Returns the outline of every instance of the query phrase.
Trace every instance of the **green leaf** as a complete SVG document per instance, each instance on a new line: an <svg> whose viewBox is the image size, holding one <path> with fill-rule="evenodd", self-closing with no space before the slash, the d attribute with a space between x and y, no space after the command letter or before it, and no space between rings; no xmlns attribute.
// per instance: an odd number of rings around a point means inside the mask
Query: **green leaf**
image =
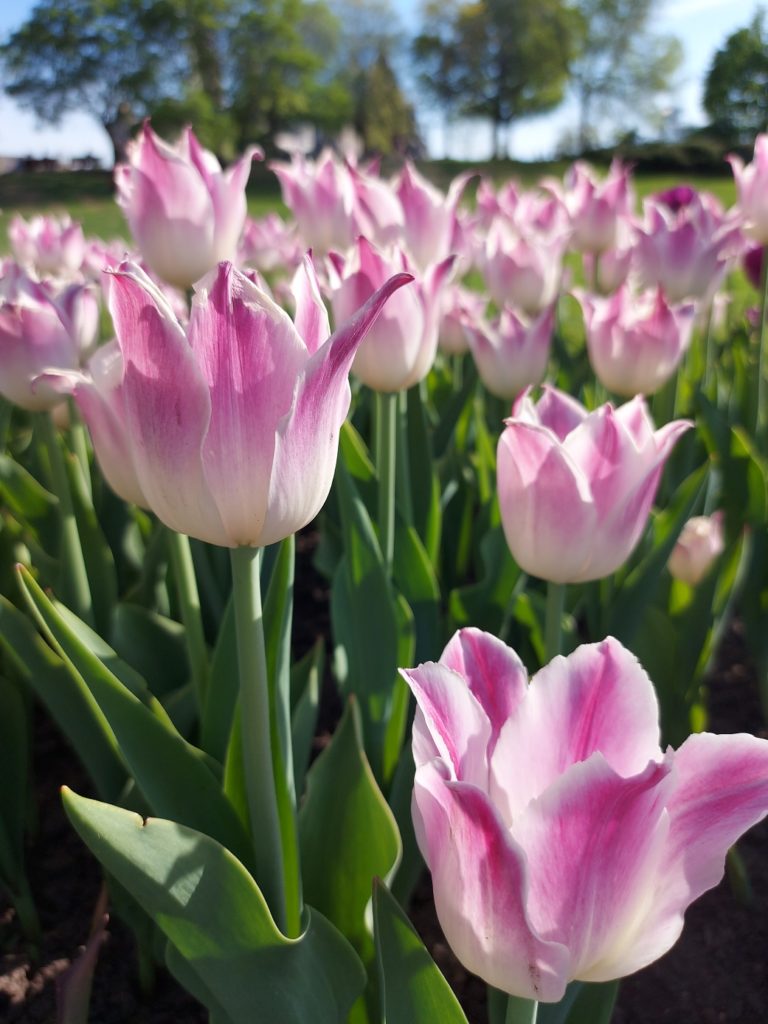
<svg viewBox="0 0 768 1024"><path fill-rule="evenodd" d="M189 678L188 658L183 626L174 620L158 614L136 604L120 603L113 610L110 632L110 639L117 655L136 670L146 681L150 690L159 698L181 688Z"/></svg>
<svg viewBox="0 0 768 1024"><path fill-rule="evenodd" d="M116 799L125 786L126 768L119 751L115 737L104 715L79 674L71 672L40 635L30 620L4 597L0 596L0 644L20 676L42 702L81 760L99 795L107 799Z"/></svg>
<svg viewBox="0 0 768 1024"><path fill-rule="evenodd" d="M362 966L347 942L319 912L308 911L305 930L300 939L288 940L277 930L261 893L241 863L211 837L170 821L142 818L130 812L78 796L66 789L63 795L65 809L75 828L96 856L152 917L174 948L167 961L176 970L182 957L185 963L181 977L192 972L200 982L194 990L198 996L211 997L210 1011L224 1015L234 1024L254 1024L255 1020L283 1024L343 1024L351 1006L366 984Z"/></svg>
<svg viewBox="0 0 768 1024"><path fill-rule="evenodd" d="M393 572L394 578L413 614L416 634L414 657L415 663L436 659L440 653L441 634L439 609L440 589L430 558L415 529L400 523L396 533Z"/></svg>
<svg viewBox="0 0 768 1024"><path fill-rule="evenodd" d="M2 501L10 510L14 516L22 521L44 518L51 514L58 504L56 496L46 489L22 466L7 454L0 454L0 494Z"/></svg>
<svg viewBox="0 0 768 1024"><path fill-rule="evenodd" d="M377 960L385 1024L430 1024L467 1024L467 1019L450 987L432 959L399 905L383 884L377 880L374 884L373 907Z"/></svg>
<svg viewBox="0 0 768 1024"><path fill-rule="evenodd" d="M100 633L108 633L112 609L117 601L117 579L113 554L103 534L93 506L89 489L79 459L67 452L64 457L69 481L76 521L92 598L94 619Z"/></svg>
<svg viewBox="0 0 768 1024"><path fill-rule="evenodd" d="M303 793L305 776L308 767L317 723L324 658L324 642L319 638L312 649L297 663L293 666L291 677L291 691L300 694L293 703L292 722L292 736L294 775L297 797Z"/></svg>
<svg viewBox="0 0 768 1024"><path fill-rule="evenodd" d="M28 573L22 570L20 576L22 587L31 609L54 646L74 671L79 673L95 699L113 731L122 754L136 782L155 814L173 817L218 839L247 864L250 859L250 843L233 808L223 794L219 780L211 770L205 755L182 738L154 697L146 706L82 644L59 612L46 597Z"/></svg>
<svg viewBox="0 0 768 1024"><path fill-rule="evenodd" d="M407 395L408 409L407 430L411 483L411 490L415 527L432 564L437 565L439 556L442 516L440 501L440 485L433 455L430 432L423 395L423 389L420 385L409 389Z"/></svg>
<svg viewBox="0 0 768 1024"><path fill-rule="evenodd" d="M306 798L299 813L299 835L303 866L305 899L328 917L353 944L365 961L374 953L366 918L366 911L371 895L371 881L374 876L390 877L399 862L401 845L395 820L377 785L363 751L353 703L350 702L330 744L317 759L308 773Z"/></svg>
<svg viewBox="0 0 768 1024"><path fill-rule="evenodd" d="M206 704L201 725L201 746L210 754L222 763L225 759L233 723L238 696L239 676L235 622L234 604L231 598L224 614L211 661Z"/></svg>
<svg viewBox="0 0 768 1024"><path fill-rule="evenodd" d="M498 634L510 606L516 586L521 578L521 571L512 558L501 526L494 526L486 533L480 544L483 571L479 582L453 589L450 594L450 615L456 628L470 625L485 629Z"/></svg>

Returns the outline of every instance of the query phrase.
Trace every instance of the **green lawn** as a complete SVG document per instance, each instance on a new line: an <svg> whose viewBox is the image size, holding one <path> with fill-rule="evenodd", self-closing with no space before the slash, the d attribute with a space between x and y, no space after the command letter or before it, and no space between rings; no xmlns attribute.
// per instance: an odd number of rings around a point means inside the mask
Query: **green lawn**
<svg viewBox="0 0 768 1024"><path fill-rule="evenodd" d="M108 172L80 172L76 173L48 173L12 174L0 176L0 254L8 252L7 230L10 219L17 211L27 218L36 213L69 213L72 218L81 222L87 235L94 235L106 239L128 238L128 230L120 209L114 201L112 178ZM712 191L726 207L732 205L736 197L733 179L728 175L721 176L636 174L635 182L638 201L650 194L683 183L690 184L701 190ZM257 217L276 209L285 213L277 181L263 165L255 165L248 191L248 205L251 216ZM526 165L503 162L477 168L499 182L513 176L526 186L534 185L542 175L562 175L567 165L563 163ZM438 162L421 166L422 171L442 186L467 165Z"/></svg>

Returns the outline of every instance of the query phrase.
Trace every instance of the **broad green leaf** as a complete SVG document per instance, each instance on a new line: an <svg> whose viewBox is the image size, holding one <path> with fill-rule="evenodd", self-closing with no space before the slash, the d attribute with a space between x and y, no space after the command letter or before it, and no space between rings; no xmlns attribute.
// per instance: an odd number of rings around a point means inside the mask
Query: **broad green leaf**
<svg viewBox="0 0 768 1024"><path fill-rule="evenodd" d="M450 596L450 615L455 627L476 626L498 634L505 617L509 612L516 586L521 578L521 571L512 558L501 526L493 526L483 538L480 545L483 573L480 581L452 590Z"/></svg>
<svg viewBox="0 0 768 1024"><path fill-rule="evenodd" d="M109 635L116 654L139 673L146 682L152 693L161 698L183 686L189 677L188 655L184 635L184 627L174 620L158 614L136 604L120 603L114 607Z"/></svg>
<svg viewBox="0 0 768 1024"><path fill-rule="evenodd" d="M347 942L319 912L307 911L305 931L299 939L287 940L277 929L258 887L238 859L208 836L170 821L142 818L130 812L63 791L65 810L77 831L97 857L153 918L175 950L167 959L173 968L181 956L189 970L199 978L196 995L209 994L215 1002L210 1011L226 1015L233 1024L253 1024L258 1021L286 1024L344 1024L350 1008L366 982L362 966Z"/></svg>
<svg viewBox="0 0 768 1024"><path fill-rule="evenodd" d="M293 703L292 720L292 737L294 776L297 798L303 793L306 773L309 763L317 722L324 657L324 642L319 638L312 649L301 660L293 666L291 676L291 690L299 695Z"/></svg>
<svg viewBox="0 0 768 1024"><path fill-rule="evenodd" d="M112 609L116 602L118 592L114 558L97 519L81 463L75 456L65 453L65 459L75 515L93 603L94 620L99 631L103 633L108 632Z"/></svg>
<svg viewBox="0 0 768 1024"><path fill-rule="evenodd" d="M23 589L31 609L61 655L74 671L79 673L93 695L116 737L120 750L136 782L155 814L171 816L218 839L245 862L249 864L250 843L233 808L223 794L220 782L212 771L204 754L185 740L176 730L164 711L157 712L158 703L153 697L150 706L145 705L83 645L28 573L22 571L20 577Z"/></svg>
<svg viewBox="0 0 768 1024"><path fill-rule="evenodd" d="M116 799L125 784L126 768L118 748L116 739L103 713L79 674L70 671L61 659L42 638L29 619L4 597L0 596L0 644L23 680L43 703L85 767L99 795L107 799Z"/></svg>
<svg viewBox="0 0 768 1024"><path fill-rule="evenodd" d="M439 608L440 590L431 561L415 529L400 523L396 533L393 571L394 579L412 611L415 623L416 639L414 655L415 663L436 659L440 653L441 636Z"/></svg>
<svg viewBox="0 0 768 1024"><path fill-rule="evenodd" d="M395 820L377 785L363 751L353 703L350 702L330 744L314 763L307 776L307 793L299 815L299 835L303 869L305 899L329 918L352 943L365 961L374 953L365 913L371 897L371 881L374 876L389 877L395 870L401 854L401 844Z"/></svg>
<svg viewBox="0 0 768 1024"><path fill-rule="evenodd" d="M414 525L433 566L438 564L442 521L442 512L440 504L440 486L431 445L431 437L421 385L408 390L408 440Z"/></svg>
<svg viewBox="0 0 768 1024"><path fill-rule="evenodd" d="M373 907L377 959L382 1000L383 1024L463 1024L467 1024L467 1019L450 987L432 959L401 908L383 884L377 880L374 884Z"/></svg>
<svg viewBox="0 0 768 1024"><path fill-rule="evenodd" d="M234 605L230 599L223 617L211 660L206 705L201 726L201 746L210 754L222 763L225 759L237 703L239 675L235 623Z"/></svg>
<svg viewBox="0 0 768 1024"><path fill-rule="evenodd" d="M58 498L45 488L19 463L9 455L0 454L0 495L4 504L8 507L14 516L22 521L43 518L51 514L58 504Z"/></svg>

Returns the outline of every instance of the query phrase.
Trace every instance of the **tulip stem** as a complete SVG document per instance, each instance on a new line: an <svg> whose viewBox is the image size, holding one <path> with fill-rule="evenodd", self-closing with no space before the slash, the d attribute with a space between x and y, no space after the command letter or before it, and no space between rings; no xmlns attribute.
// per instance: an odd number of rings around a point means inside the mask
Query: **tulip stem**
<svg viewBox="0 0 768 1024"><path fill-rule="evenodd" d="M538 1000L531 1000L520 997L510 996L508 1002L506 1016L504 1024L536 1024L539 1004Z"/></svg>
<svg viewBox="0 0 768 1024"><path fill-rule="evenodd" d="M391 576L394 556L397 433L398 392L388 393L376 392L376 405L375 436L376 460L379 481L378 502L378 523L380 540L385 567Z"/></svg>
<svg viewBox="0 0 768 1024"><path fill-rule="evenodd" d="M758 440L762 438L768 426L768 409L766 409L766 377L768 373L765 350L766 346L766 317L768 313L768 244L763 248L761 274L761 296L759 342L758 347L756 372L755 435Z"/></svg>
<svg viewBox="0 0 768 1024"><path fill-rule="evenodd" d="M37 427L47 450L53 487L59 503L60 533L60 558L62 567L61 592L62 600L80 619L93 626L93 612L91 592L73 504L67 468L55 426L48 412L41 412L37 418Z"/></svg>
<svg viewBox="0 0 768 1024"><path fill-rule="evenodd" d="M169 530L169 548L180 608L193 686L199 713L202 717L206 704L208 677L208 655L204 633L200 600L189 538L185 535Z"/></svg>
<svg viewBox="0 0 768 1024"><path fill-rule="evenodd" d="M270 721L270 703L260 585L261 548L238 547L231 550L231 558L238 658L245 786L253 838L257 880L279 929L286 934L286 907L281 834L277 797L273 774Z"/></svg>
<svg viewBox="0 0 768 1024"><path fill-rule="evenodd" d="M562 652L562 622L565 599L565 584L549 581L547 587L547 598L545 618L545 649L546 663Z"/></svg>

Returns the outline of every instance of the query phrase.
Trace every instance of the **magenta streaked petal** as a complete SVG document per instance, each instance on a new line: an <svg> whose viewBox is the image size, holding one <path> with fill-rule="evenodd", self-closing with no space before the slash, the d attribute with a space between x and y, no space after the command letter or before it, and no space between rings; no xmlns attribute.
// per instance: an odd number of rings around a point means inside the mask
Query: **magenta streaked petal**
<svg viewBox="0 0 768 1024"><path fill-rule="evenodd" d="M280 422L290 408L297 376L307 359L306 349L288 315L230 264L222 263L200 286L194 300L189 329L190 343L210 400L210 420L201 451L205 478L232 545L256 546L267 543L261 538L267 512L276 433Z"/></svg>
<svg viewBox="0 0 768 1024"><path fill-rule="evenodd" d="M474 786L447 782L435 766L427 764L417 770L414 794L414 816L418 840L432 873L437 914L448 942L466 967L499 989L522 997L556 1003L563 995L568 975L569 953L561 943L543 940L530 925L526 907L528 867L525 854L504 827L487 798Z"/></svg>
<svg viewBox="0 0 768 1024"><path fill-rule="evenodd" d="M475 628L464 628L455 633L441 655L440 664L452 670L464 679L470 691L483 709L491 725L491 735L489 741L489 755L492 753L503 725L514 714L527 692L528 682L527 672L516 652L491 634Z"/></svg>
<svg viewBox="0 0 768 1024"><path fill-rule="evenodd" d="M139 485L150 506L165 523L178 531L225 546L230 543L203 476L201 449L211 415L211 402L208 390L183 331L159 292L146 284L142 273L136 268L113 273L110 289L110 308L124 362L123 388L127 432Z"/></svg>
<svg viewBox="0 0 768 1024"><path fill-rule="evenodd" d="M327 340L331 334L327 310L322 298L314 265L310 253L304 257L291 282L291 290L295 303L294 323L298 334L303 340L310 355L314 354Z"/></svg>
<svg viewBox="0 0 768 1024"><path fill-rule="evenodd" d="M556 657L534 677L522 702L503 728L492 759L492 795L497 806L504 809L505 820L511 823L530 801L545 791L571 765L587 760L598 751L618 776L632 776L642 771L650 760L660 760L658 705L652 684L634 656L612 637L598 644L583 645L566 658ZM526 764L525 773L514 767Z"/></svg>
<svg viewBox="0 0 768 1024"><path fill-rule="evenodd" d="M616 774L598 752L587 761L573 765L512 824L512 836L527 853L530 885L526 906L531 922L541 936L571 950L570 977L583 980L601 980L617 976L606 966L633 953L639 925L652 909L657 895L659 870L669 829L665 806L670 788L670 763L652 763L629 779Z"/></svg>

